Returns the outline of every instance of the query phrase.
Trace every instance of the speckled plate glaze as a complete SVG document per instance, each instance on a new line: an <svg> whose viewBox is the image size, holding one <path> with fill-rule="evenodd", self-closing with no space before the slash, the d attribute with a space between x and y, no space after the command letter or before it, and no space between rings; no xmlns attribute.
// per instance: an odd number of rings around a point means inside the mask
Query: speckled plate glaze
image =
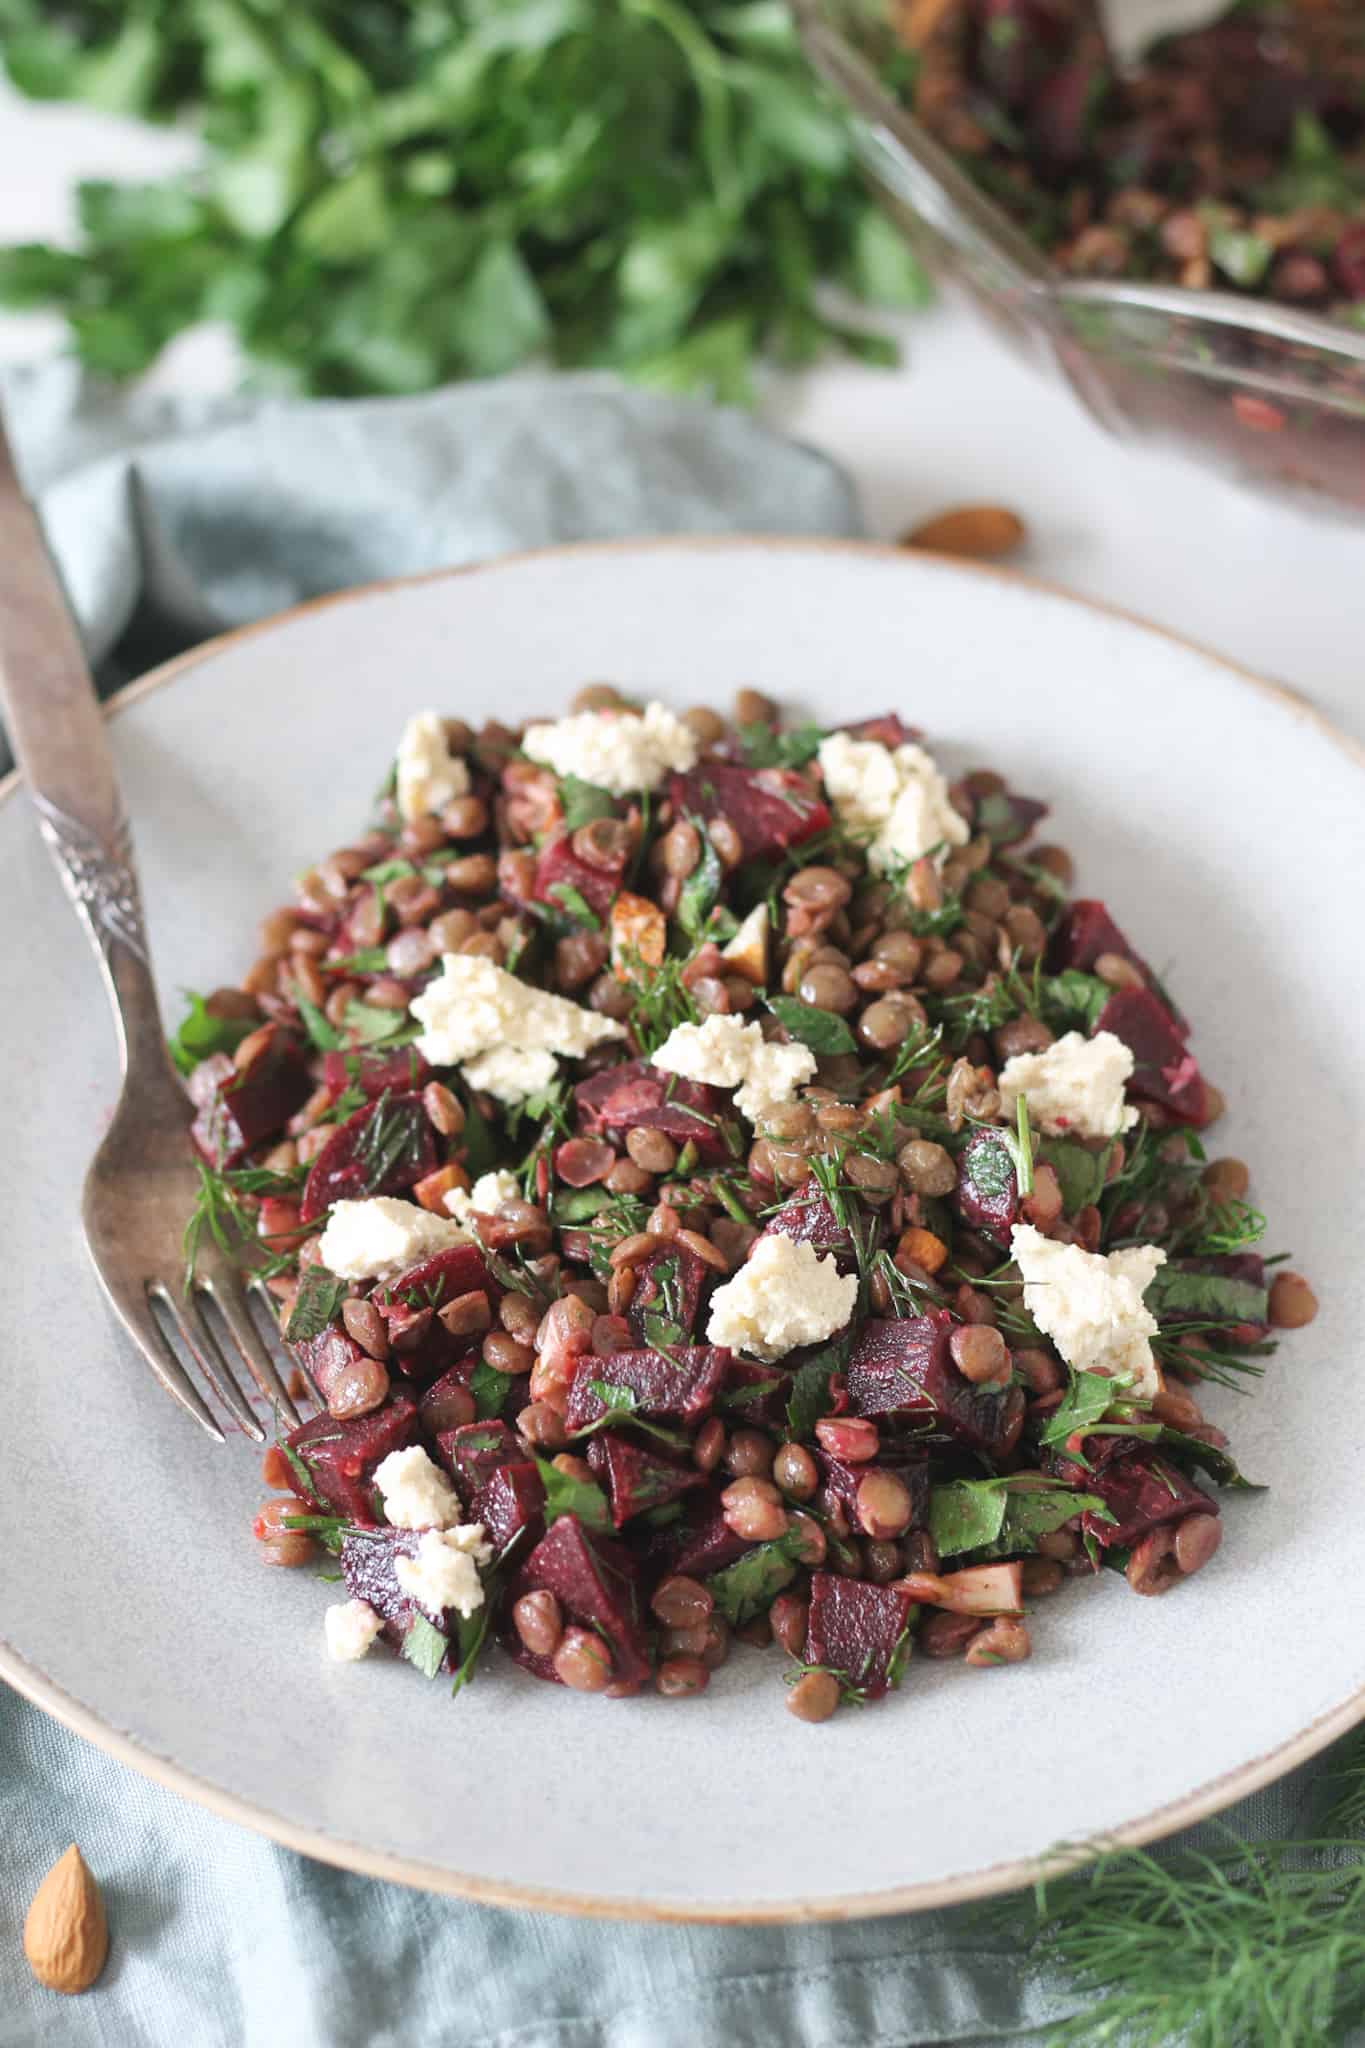
<svg viewBox="0 0 1365 2048"><path fill-rule="evenodd" d="M753 685L828 723L895 706L957 770L987 762L1055 806L1048 833L1076 851L1083 890L1108 897L1139 948L1174 977L1202 1064L1231 1103L1216 1142L1254 1163L1253 1191L1323 1298L1320 1320L1285 1344L1254 1399L1213 1395L1247 1471L1272 1490L1224 1502L1228 1538L1210 1568L1168 1599L1139 1600L1109 1574L1045 1605L1029 1665L990 1674L925 1663L885 1705L811 1729L784 1712L779 1658L737 1655L696 1704L583 1700L496 1663L459 1702L386 1657L339 1669L323 1660L321 1616L330 1588L258 1566L248 1524L259 1490L254 1449L213 1447L176 1413L107 1326L77 1231L76 1191L115 1087L114 1044L94 970L21 800L0 804L0 954L9 964L0 1028L6 1106L0 1220L8 1283L0 1359L8 1421L0 1464L0 1675L87 1737L186 1795L312 1855L410 1883L528 1907L663 1918L800 1919L932 1906L1021 1884L1055 1843L1106 1834L1149 1840L1255 1789L1365 1716L1365 1636L1350 1618L1365 1566L1358 1216L1365 1166L1365 959L1351 920L1365 893L1365 778L1360 755L1295 700L1160 632L1004 576L873 548L690 542L553 552L333 600L209 646L127 692L113 723L167 1007L247 966L255 923L299 869L358 828L405 714L430 703L475 719L551 711L584 679L609 677L682 706ZM699 1789L741 1826L697 1825ZM803 1808L802 1855L790 1855L792 1796Z"/></svg>

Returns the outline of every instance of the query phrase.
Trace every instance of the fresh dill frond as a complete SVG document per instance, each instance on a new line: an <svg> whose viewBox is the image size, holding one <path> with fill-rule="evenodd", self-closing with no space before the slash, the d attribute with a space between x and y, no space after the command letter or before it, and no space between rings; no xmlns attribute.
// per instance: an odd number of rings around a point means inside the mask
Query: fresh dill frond
<svg viewBox="0 0 1365 2048"><path fill-rule="evenodd" d="M192 1280L205 1233L226 1257L241 1263L248 1248L256 1245L256 1210L241 1198L291 1198L297 1194L307 1174L306 1167L278 1170L259 1167L220 1169L196 1159L199 1187L181 1239L187 1287ZM266 1279L293 1266L296 1250L271 1256L263 1253L252 1261L253 1272ZM313 1228L321 1229L323 1218L319 1218Z"/></svg>
<svg viewBox="0 0 1365 2048"><path fill-rule="evenodd" d="M667 956L656 966L644 962L636 949L627 949L623 960L632 1001L628 1022L643 1057L649 1058L665 1041L677 1025L698 1022L699 1014L691 995L681 978L686 963L674 956Z"/></svg>

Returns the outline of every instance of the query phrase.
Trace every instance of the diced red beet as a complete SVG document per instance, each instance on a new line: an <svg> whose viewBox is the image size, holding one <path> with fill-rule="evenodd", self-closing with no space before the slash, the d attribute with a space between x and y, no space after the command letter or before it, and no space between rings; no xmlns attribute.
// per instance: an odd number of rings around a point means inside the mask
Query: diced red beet
<svg viewBox="0 0 1365 2048"><path fill-rule="evenodd" d="M1142 1449L1115 1460L1105 1468L1085 1475L1085 1489L1099 1495L1116 1520L1108 1523L1087 1512L1081 1525L1104 1549L1115 1545L1129 1547L1153 1528L1181 1520L1190 1513L1219 1513L1218 1504L1175 1466L1154 1453Z"/></svg>
<svg viewBox="0 0 1365 2048"><path fill-rule="evenodd" d="M884 1695L893 1679L893 1659L904 1638L913 1602L909 1593L894 1585L879 1585L818 1570L812 1574L806 1645L806 1662L831 1669L870 1701Z"/></svg>
<svg viewBox="0 0 1365 2048"><path fill-rule="evenodd" d="M654 1419L700 1420L708 1414L723 1383L731 1354L720 1346L678 1347L667 1357L653 1350L625 1351L603 1358L587 1354L577 1362L564 1420L571 1433L606 1414L606 1404L590 1387L593 1381L631 1390L640 1413Z"/></svg>
<svg viewBox="0 0 1365 2048"><path fill-rule="evenodd" d="M693 1336L704 1288L714 1275L700 1255L678 1240L656 1239L656 1249L636 1267L636 1287L625 1313L627 1322L641 1344L667 1346L687 1343Z"/></svg>
<svg viewBox="0 0 1365 2048"><path fill-rule="evenodd" d="M338 1561L346 1589L350 1597L366 1601L384 1620L383 1637L396 1649L419 1609L397 1582L396 1563L398 1556L415 1557L421 1531L390 1528L385 1526L344 1535Z"/></svg>
<svg viewBox="0 0 1365 2048"><path fill-rule="evenodd" d="M612 1650L612 1680L628 1684L644 1680L651 1671L639 1616L634 1562L630 1554L614 1541L590 1536L575 1514L559 1515L517 1572L511 1591L512 1601L535 1589L553 1591L568 1621L600 1632ZM533 1656L518 1644L512 1654L539 1677L556 1679L547 1659Z"/></svg>
<svg viewBox="0 0 1365 2048"><path fill-rule="evenodd" d="M765 1224L761 1235L781 1234L799 1243L810 1243L818 1252L833 1254L842 1271L849 1271L856 1262L856 1254L849 1232L838 1220L827 1195L812 1184L812 1193L791 1198Z"/></svg>
<svg viewBox="0 0 1365 2048"><path fill-rule="evenodd" d="M1018 1219L1018 1183L1013 1157L1002 1132L984 1126L971 1134L958 1159L958 1183L953 1196L953 1207L965 1223L983 1233L1003 1249L1009 1250L1012 1226Z"/></svg>
<svg viewBox="0 0 1365 2048"><path fill-rule="evenodd" d="M209 1101L192 1123L192 1137L201 1154L222 1169L238 1165L250 1149L281 1129L308 1096L312 1086L301 1044L292 1034L277 1026L267 1047L243 1075L235 1070L220 1082Z"/></svg>
<svg viewBox="0 0 1365 2048"><path fill-rule="evenodd" d="M668 1075L644 1061L632 1061L601 1071L576 1086L575 1101L579 1126L585 1134L623 1137L631 1128L658 1130L681 1144L693 1142L702 1163L716 1163L730 1156L719 1127L721 1117L730 1113L729 1098L707 1085Z"/></svg>
<svg viewBox="0 0 1365 2048"><path fill-rule="evenodd" d="M539 854L532 892L533 900L553 905L562 912L565 908L564 898L557 891L577 891L600 918L604 919L621 887L629 850L624 847L610 866L593 865L583 860L573 851L571 836L566 833L546 841Z"/></svg>
<svg viewBox="0 0 1365 2048"><path fill-rule="evenodd" d="M856 1495L860 1481L871 1471L889 1471L907 1487L912 1505L912 1517L908 1529L922 1529L928 1526L930 1487L927 1453L913 1450L898 1454L894 1447L887 1447L875 1462L851 1463L817 1450L815 1457L824 1484L848 1511L851 1523L857 1528Z"/></svg>
<svg viewBox="0 0 1365 2048"><path fill-rule="evenodd" d="M1097 899L1079 899L1070 905L1052 936L1048 952L1048 965L1054 971L1073 967L1092 974L1096 962L1102 954L1114 954L1127 960L1137 967L1150 987L1154 988L1164 1002L1177 1030L1182 1038L1188 1035L1188 1023L1162 988L1145 958L1134 948L1110 915L1105 904Z"/></svg>
<svg viewBox="0 0 1365 2048"><path fill-rule="evenodd" d="M468 1505L468 1520L484 1526L487 1537L500 1557L516 1536L528 1545L541 1533L545 1497L543 1484L534 1464L528 1459L520 1458L495 1469ZM522 1537L522 1531L532 1531L532 1535Z"/></svg>
<svg viewBox="0 0 1365 2048"><path fill-rule="evenodd" d="M312 1379L324 1401L328 1400L340 1373L366 1355L363 1350L344 1328L338 1324L328 1326L315 1337L291 1344L289 1349L303 1371Z"/></svg>
<svg viewBox="0 0 1365 2048"><path fill-rule="evenodd" d="M437 1444L442 1461L446 1464L464 1501L471 1499L501 1466L525 1460L525 1448L509 1425L500 1420L472 1422L437 1434Z"/></svg>
<svg viewBox="0 0 1365 2048"><path fill-rule="evenodd" d="M706 1483L703 1474L693 1465L685 1465L643 1449L612 1432L594 1439L588 1448L588 1464L606 1482L613 1524L619 1528L636 1515L665 1504Z"/></svg>
<svg viewBox="0 0 1365 2048"><path fill-rule="evenodd" d="M301 1221L312 1222L337 1200L399 1195L436 1168L438 1159L436 1135L417 1092L376 1098L355 1111L337 1130L314 1161L305 1184L300 1206Z"/></svg>
<svg viewBox="0 0 1365 2048"><path fill-rule="evenodd" d="M478 1340L426 1387L419 1399L419 1415L424 1431L434 1440L439 1431L452 1425L439 1419L443 1406L453 1394L467 1392L469 1379L481 1356Z"/></svg>
<svg viewBox="0 0 1365 2048"><path fill-rule="evenodd" d="M731 1356L719 1402L731 1427L760 1427L785 1424L793 1374L789 1369L794 1358L799 1365L802 1355L794 1354L780 1365L763 1365ZM811 1355L821 1347L811 1347Z"/></svg>
<svg viewBox="0 0 1365 2048"><path fill-rule="evenodd" d="M972 819L975 833L984 834L998 847L1015 845L1028 838L1048 811L1048 804L1002 789L983 797L974 797L969 790L965 792L967 810ZM961 785L952 792L958 808Z"/></svg>
<svg viewBox="0 0 1365 2048"><path fill-rule="evenodd" d="M370 1101L387 1092L409 1092L422 1089L431 1075L431 1068L415 1046L410 1045L392 1053L332 1051L325 1054L323 1062L323 1081L335 1101L352 1086L359 1088Z"/></svg>
<svg viewBox="0 0 1365 2048"><path fill-rule="evenodd" d="M1127 1088L1132 1095L1163 1106L1182 1121L1201 1126L1207 1119L1207 1091L1198 1064L1185 1046L1183 1037L1165 1004L1148 989L1122 989L1111 995L1098 1016L1096 1030L1110 1032L1128 1046L1134 1057L1134 1072Z"/></svg>
<svg viewBox="0 0 1365 2048"><path fill-rule="evenodd" d="M657 1549L664 1571L704 1579L723 1569L751 1549L751 1545L733 1533L725 1521L718 1498L708 1496L689 1509L682 1522L661 1531Z"/></svg>
<svg viewBox="0 0 1365 2048"><path fill-rule="evenodd" d="M829 826L831 815L827 805L813 793L811 785L796 771L777 768L754 769L710 758L688 774L671 777L669 792L676 809L707 820L723 817L736 829L745 860L770 857L804 841Z"/></svg>
<svg viewBox="0 0 1365 2048"><path fill-rule="evenodd" d="M486 1271L480 1248L472 1242L447 1247L374 1288L370 1298L393 1334L401 1327L447 1305L469 1292L484 1291L495 1310L504 1290ZM468 1348L467 1338L450 1335L436 1313L431 1313L419 1338L411 1347L393 1352L390 1366L408 1377L424 1380L449 1368Z"/></svg>
<svg viewBox="0 0 1365 2048"><path fill-rule="evenodd" d="M351 1521L370 1522L375 1519L374 1471L392 1451L407 1448L418 1439L416 1403L401 1394L372 1414L341 1422L324 1413L309 1420L289 1434L285 1442L302 1459L310 1475L310 1491L293 1474L290 1485L311 1505L328 1508Z"/></svg>
<svg viewBox="0 0 1365 2048"><path fill-rule="evenodd" d="M1013 1449L1022 1428L1025 1400L1022 1390L1013 1386L1000 1393L988 1393L969 1382L952 1362L948 1346L955 1319L945 1310L934 1310L923 1316L899 1320L871 1319L866 1323L848 1363L846 1375L850 1412L865 1416L893 1415L931 1424L932 1434L948 1435L990 1459L1000 1459Z"/></svg>

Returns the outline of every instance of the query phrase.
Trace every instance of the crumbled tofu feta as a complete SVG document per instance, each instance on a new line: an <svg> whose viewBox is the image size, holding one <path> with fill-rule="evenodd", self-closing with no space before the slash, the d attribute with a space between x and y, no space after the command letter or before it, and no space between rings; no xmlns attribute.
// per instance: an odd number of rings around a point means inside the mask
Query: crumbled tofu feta
<svg viewBox="0 0 1365 2048"><path fill-rule="evenodd" d="M523 736L522 749L531 759L552 768L558 776L574 775L619 797L656 789L668 773L690 771L699 756L699 743L690 728L659 702L650 702L642 714L629 711L597 710L571 715L556 722L530 725Z"/></svg>
<svg viewBox="0 0 1365 2048"><path fill-rule="evenodd" d="M416 1558L399 1556L394 1566L398 1585L431 1616L438 1617L450 1608L466 1619L484 1604L484 1589L476 1568L491 1561L493 1547L484 1540L484 1527L479 1523L452 1528L427 1530L420 1536Z"/></svg>
<svg viewBox="0 0 1365 2048"><path fill-rule="evenodd" d="M1156 1319L1143 1305L1142 1296L1166 1258L1165 1251L1152 1245L1120 1249L1106 1255L1089 1253L1080 1247L1047 1239L1033 1226L1015 1225L1010 1247L1024 1283L1024 1304L1039 1329L1052 1339L1062 1357L1074 1368L1113 1376L1126 1382L1124 1397L1145 1402L1159 1390L1156 1368L1149 1339L1159 1328Z"/></svg>
<svg viewBox="0 0 1365 2048"><path fill-rule="evenodd" d="M480 956L445 954L441 973L411 1002L411 1012L424 1030L416 1042L419 1052L435 1066L462 1065L470 1085L511 1104L548 1088L556 1073L555 1056L582 1057L595 1043L624 1036L624 1025L559 996L534 987Z"/></svg>
<svg viewBox="0 0 1365 2048"><path fill-rule="evenodd" d="M516 1175L505 1169L498 1169L481 1175L469 1190L454 1187L446 1194L445 1203L447 1210L466 1228L472 1214L493 1215L504 1201L516 1200L521 1193Z"/></svg>
<svg viewBox="0 0 1365 2048"><path fill-rule="evenodd" d="M1133 1053L1116 1035L1102 1030L1089 1039L1072 1030L1041 1052L1015 1055L1007 1060L998 1079L1003 1106L1012 1116L1020 1095L1026 1099L1031 1121L1047 1135L1072 1135L1091 1138L1111 1138L1139 1122L1139 1110L1125 1105L1124 1089L1134 1070Z"/></svg>
<svg viewBox="0 0 1365 2048"><path fill-rule="evenodd" d="M736 1107L752 1122L757 1122L777 1105L792 1099L797 1088L817 1073L816 1057L806 1046L768 1044L758 1024L733 1015L711 1014L700 1024L679 1024L651 1057L651 1062L664 1071L717 1087L736 1089Z"/></svg>
<svg viewBox="0 0 1365 2048"><path fill-rule="evenodd" d="M495 1048L464 1064L463 1071L470 1087L510 1105L517 1104L534 1095L542 1093L553 1084L559 1069L553 1053L543 1050L509 1045Z"/></svg>
<svg viewBox="0 0 1365 2048"><path fill-rule="evenodd" d="M395 1197L371 1197L359 1200L339 1200L333 1206L318 1246L321 1263L338 1278L349 1280L390 1277L420 1260L464 1240L466 1234L456 1223Z"/></svg>
<svg viewBox="0 0 1365 2048"><path fill-rule="evenodd" d="M450 1478L419 1445L390 1452L377 1467L374 1476L388 1522L396 1528L444 1528L459 1522L461 1504Z"/></svg>
<svg viewBox="0 0 1365 2048"><path fill-rule="evenodd" d="M840 1274L835 1258L818 1254L811 1245L776 1234L759 1238L737 1274L713 1293L707 1331L708 1341L771 1363L796 1347L823 1340L846 1326L854 1310L858 1291L857 1276Z"/></svg>
<svg viewBox="0 0 1365 2048"><path fill-rule="evenodd" d="M910 742L891 750L879 741L858 740L843 732L833 732L821 743L817 756L827 792L842 822L861 836L870 835L868 857L871 867L881 870L915 860L941 846L962 846L971 838L968 824L951 805L947 782L936 762L925 750Z"/></svg>
<svg viewBox="0 0 1365 2048"><path fill-rule="evenodd" d="M383 1626L381 1616L366 1602L358 1598L330 1605L325 1611L324 1624L327 1653L332 1660L339 1662L357 1661L365 1656Z"/></svg>
<svg viewBox="0 0 1365 2048"><path fill-rule="evenodd" d="M396 759L396 798L400 815L407 824L440 811L449 802L470 792L470 777L465 759L449 752L443 720L433 710L417 714L409 720L401 736Z"/></svg>

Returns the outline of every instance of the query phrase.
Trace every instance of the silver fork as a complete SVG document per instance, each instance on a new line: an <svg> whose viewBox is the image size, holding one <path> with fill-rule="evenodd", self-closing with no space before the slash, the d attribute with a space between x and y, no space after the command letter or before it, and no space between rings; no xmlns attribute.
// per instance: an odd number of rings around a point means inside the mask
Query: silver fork
<svg viewBox="0 0 1365 2048"><path fill-rule="evenodd" d="M233 1422L258 1442L266 1435L228 1359L232 1350L286 1424L299 1417L250 1312L241 1273L214 1241L202 1242L192 1280L183 1273L182 1234L200 1188L190 1142L191 1106L168 1055L151 967L131 840L106 729L85 657L35 513L26 498L0 421L0 697L43 838L100 963L119 1037L123 1083L112 1121L92 1161L83 1189L82 1214L87 1245L108 1304L166 1392L218 1442L224 1432L158 1318L158 1311ZM207 1312L210 1304L221 1320L224 1344Z"/></svg>

